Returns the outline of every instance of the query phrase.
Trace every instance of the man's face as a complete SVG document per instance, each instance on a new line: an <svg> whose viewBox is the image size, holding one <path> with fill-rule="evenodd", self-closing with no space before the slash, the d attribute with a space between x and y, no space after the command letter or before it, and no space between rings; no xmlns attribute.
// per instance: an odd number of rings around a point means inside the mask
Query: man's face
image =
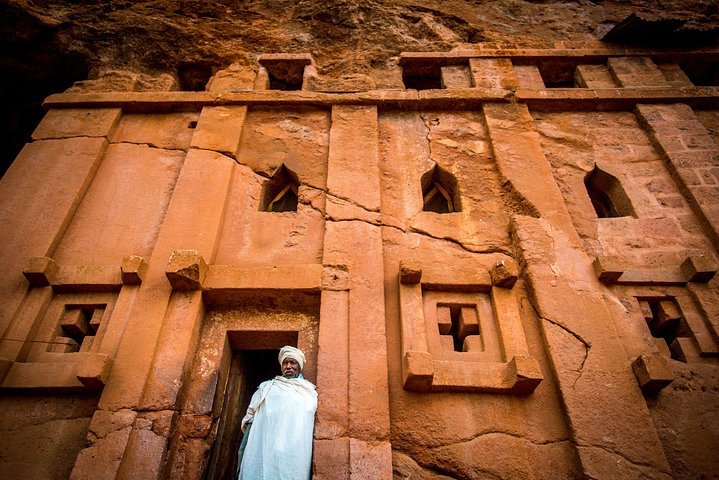
<svg viewBox="0 0 719 480"><path fill-rule="evenodd" d="M295 359L290 358L286 358L281 365L281 370L283 377L288 378L297 378L300 373L300 367L298 363Z"/></svg>

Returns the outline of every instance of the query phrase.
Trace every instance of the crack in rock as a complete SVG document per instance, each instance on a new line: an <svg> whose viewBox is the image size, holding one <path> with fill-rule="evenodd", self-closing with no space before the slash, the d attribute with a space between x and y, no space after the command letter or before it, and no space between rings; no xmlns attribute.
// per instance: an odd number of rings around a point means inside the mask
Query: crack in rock
<svg viewBox="0 0 719 480"><path fill-rule="evenodd" d="M464 443L468 443L485 436L492 435L504 435L521 440L526 441L534 445L541 446L550 445L570 441L566 438L553 440L535 440L516 433L499 430L490 430L488 431L484 431L462 440L455 442L427 447L432 450L443 448L450 448Z"/></svg>
<svg viewBox="0 0 719 480"><path fill-rule="evenodd" d="M170 148L162 147L152 143L144 142L140 142L122 141L114 142L108 141L109 145L121 145L125 144L130 145L144 146L145 147L154 149L170 151L175 152L181 152L187 154L189 150L187 149ZM87 137L90 138L104 138L102 137Z"/></svg>
<svg viewBox="0 0 719 480"><path fill-rule="evenodd" d="M577 439L577 448L598 449L621 458L629 464L643 470L650 469L654 472L658 472L666 476L667 479L670 479L670 472L662 471L655 465L644 462L636 461L629 458L624 454L615 450L608 448L604 446L585 444L581 439ZM648 478L656 478L656 475L649 475Z"/></svg>
<svg viewBox="0 0 719 480"><path fill-rule="evenodd" d="M583 373L585 365L588 358L589 352L592 346L590 342L586 340L580 335L561 323L554 320L548 317L541 315L533 301L528 302L534 311L536 316L540 319L558 327L561 330L573 337L583 345L584 349L584 356L580 365L575 371L579 374L575 379L571 386L573 390Z"/></svg>

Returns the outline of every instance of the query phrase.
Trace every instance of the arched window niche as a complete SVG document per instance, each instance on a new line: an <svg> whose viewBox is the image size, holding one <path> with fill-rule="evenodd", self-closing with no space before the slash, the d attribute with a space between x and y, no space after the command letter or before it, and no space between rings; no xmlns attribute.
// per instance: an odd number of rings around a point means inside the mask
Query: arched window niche
<svg viewBox="0 0 719 480"><path fill-rule="evenodd" d="M458 189L458 184L456 178L450 173L436 165L433 168L422 176L421 181L423 200L423 211L438 213L452 213L461 211L461 204Z"/></svg>
<svg viewBox="0 0 719 480"><path fill-rule="evenodd" d="M636 218L636 214L630 200L618 179L609 173L596 166L585 178L584 183L594 209L598 218L613 218L630 216Z"/></svg>
<svg viewBox="0 0 719 480"><path fill-rule="evenodd" d="M297 211L298 201L298 193L299 181L297 175L289 169L283 164L265 184L263 188L261 210L268 212L290 212Z"/></svg>

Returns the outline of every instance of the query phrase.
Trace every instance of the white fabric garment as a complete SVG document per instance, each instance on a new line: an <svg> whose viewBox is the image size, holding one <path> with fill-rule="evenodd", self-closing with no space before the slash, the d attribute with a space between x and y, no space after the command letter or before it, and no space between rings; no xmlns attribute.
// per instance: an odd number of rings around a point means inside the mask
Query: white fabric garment
<svg viewBox="0 0 719 480"><path fill-rule="evenodd" d="M239 480L306 480L310 478L314 417L317 406L317 395L314 385L308 381L298 378L288 379L277 375L273 380L263 382L253 395L246 415L242 421L242 429L244 433L248 422L252 423L240 469Z"/></svg>

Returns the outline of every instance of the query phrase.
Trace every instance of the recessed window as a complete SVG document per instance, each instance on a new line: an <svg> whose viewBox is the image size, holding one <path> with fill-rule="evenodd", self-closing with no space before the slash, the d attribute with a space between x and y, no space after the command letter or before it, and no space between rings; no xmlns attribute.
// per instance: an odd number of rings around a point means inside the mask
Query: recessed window
<svg viewBox="0 0 719 480"><path fill-rule="evenodd" d="M264 189L262 206L261 210L269 212L288 212L297 211L298 201L298 192L299 182L297 176L289 169L282 165L272 178L266 182Z"/></svg>
<svg viewBox="0 0 719 480"><path fill-rule="evenodd" d="M441 214L461 211L456 178L450 173L445 171L436 165L432 170L426 173L422 178L423 210Z"/></svg>
<svg viewBox="0 0 719 480"><path fill-rule="evenodd" d="M261 56L259 60L260 65L267 71L269 82L268 88L271 90L294 91L302 90L304 77L305 67L312 64L310 55L300 54L295 55L291 54L284 55L280 54L269 54Z"/></svg>
<svg viewBox="0 0 719 480"><path fill-rule="evenodd" d="M613 218L629 216L637 218L635 212L627 195L618 179L612 175L595 166L594 170L587 175L584 182L590 199L598 218Z"/></svg>
<svg viewBox="0 0 719 480"><path fill-rule="evenodd" d="M670 350L671 358L684 361L673 347L673 343L679 338L690 338L693 336L688 324L679 306L674 298L654 298L638 299L643 311L652 336L656 339L663 339Z"/></svg>
<svg viewBox="0 0 719 480"><path fill-rule="evenodd" d="M404 61L402 64L402 77L405 89L425 90L432 89L443 89L441 66L439 63L422 61Z"/></svg>

